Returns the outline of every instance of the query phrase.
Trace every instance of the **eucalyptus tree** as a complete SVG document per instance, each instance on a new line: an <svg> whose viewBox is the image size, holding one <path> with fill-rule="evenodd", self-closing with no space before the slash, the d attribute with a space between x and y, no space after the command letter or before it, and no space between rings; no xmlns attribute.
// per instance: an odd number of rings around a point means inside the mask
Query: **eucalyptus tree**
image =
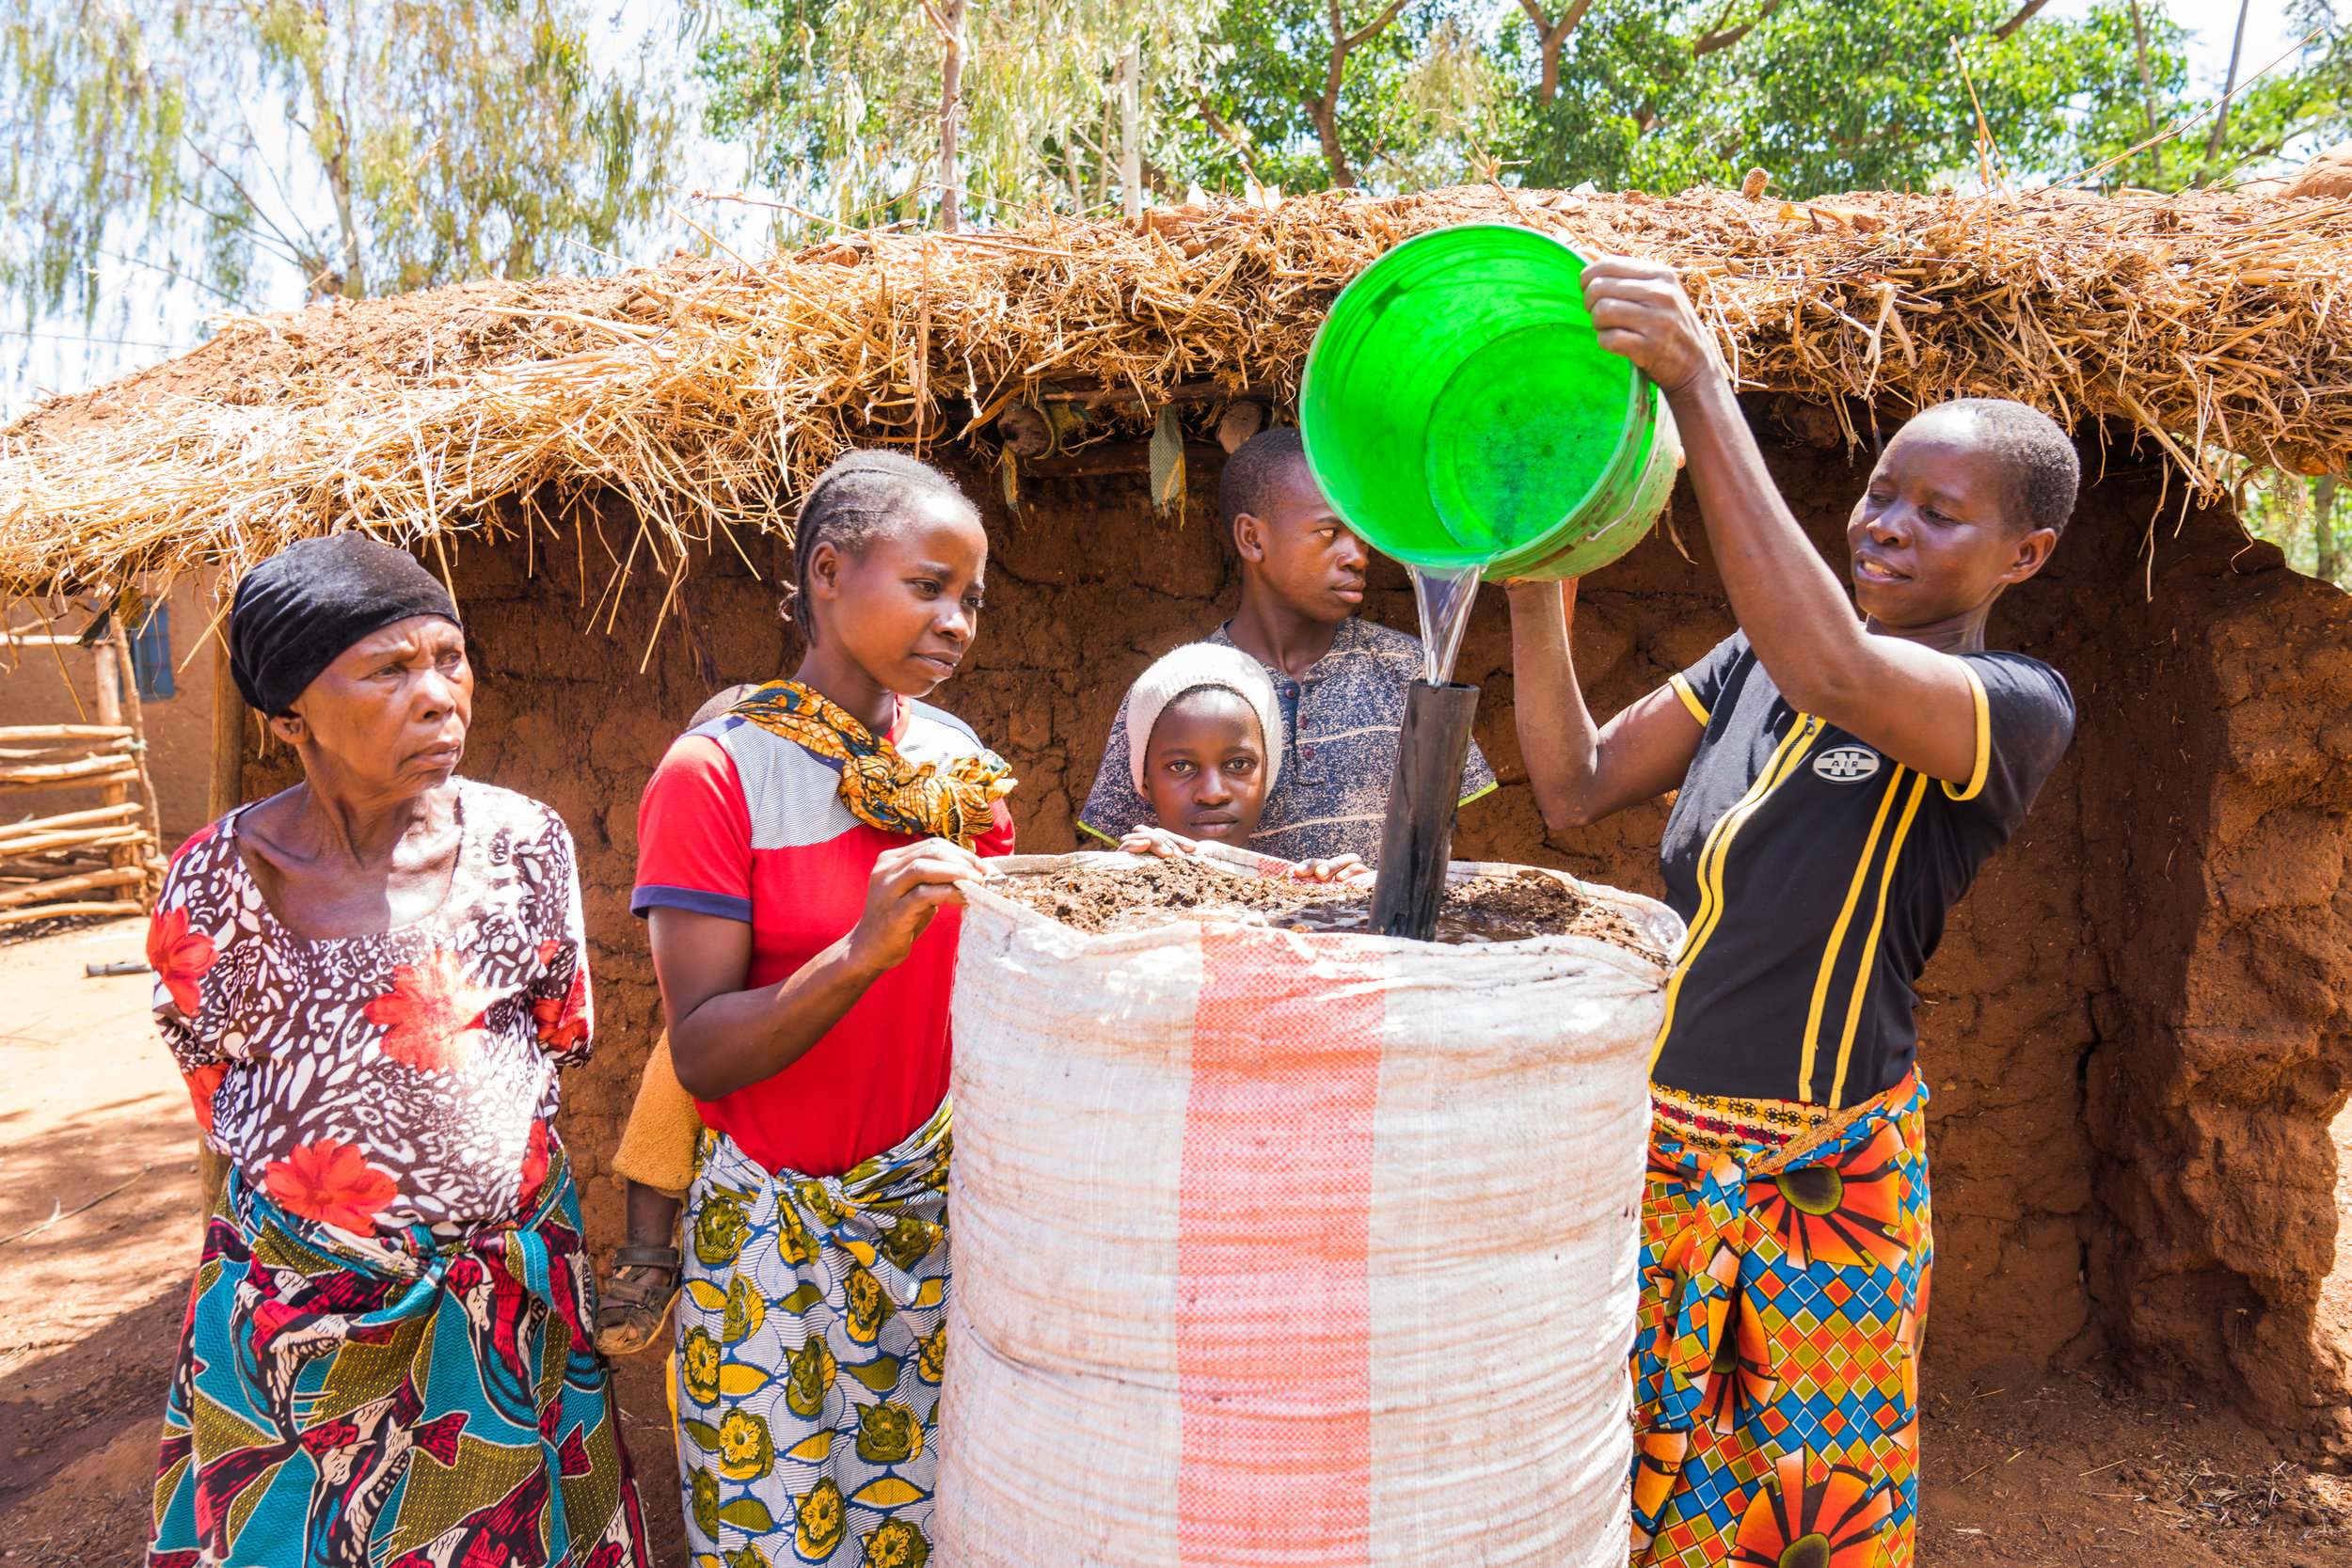
<svg viewBox="0 0 2352 1568"><path fill-rule="evenodd" d="M526 275L550 267L564 241L609 253L661 211L681 153L681 119L664 84L596 69L587 51L585 0L0 0L0 93L7 94L7 155L0 162L0 210L18 241L0 250L0 283L30 315L64 309L94 314L100 260L194 247L185 274L228 304L253 306L258 261L275 257L307 280L309 294L388 293L485 274Z"/></svg>
<svg viewBox="0 0 2352 1568"><path fill-rule="evenodd" d="M1476 176L1489 142L1487 114L1508 87L1498 73L1490 8L1475 0L1232 0L1216 37L1217 70L1202 94L1184 147L1187 163L1211 183L1278 185L1287 189L1338 187L1410 188Z"/></svg>
<svg viewBox="0 0 2352 1568"><path fill-rule="evenodd" d="M716 24L699 51L698 72L710 87L709 129L750 146L753 177L803 207L845 223L932 216L951 229L964 212L1014 218L1041 208L1082 211L1131 194L1136 179L1167 179L1164 155L1174 116L1190 116L1208 60L1205 38L1224 0L750 0ZM1122 153L1138 173L1122 178Z"/></svg>

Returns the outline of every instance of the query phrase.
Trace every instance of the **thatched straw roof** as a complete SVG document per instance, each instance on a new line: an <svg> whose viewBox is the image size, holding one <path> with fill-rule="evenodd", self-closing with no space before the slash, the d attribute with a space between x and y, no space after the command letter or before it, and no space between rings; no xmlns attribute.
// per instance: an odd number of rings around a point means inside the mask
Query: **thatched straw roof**
<svg viewBox="0 0 2352 1568"><path fill-rule="evenodd" d="M295 537L356 524L412 542L446 530L513 528L596 487L627 496L665 555L736 529L781 527L780 506L849 444L956 440L1047 385L1127 390L1133 429L1177 388L1200 418L1221 388L1293 396L1313 332L1340 287L1399 239L1448 222L1498 219L1537 225L1580 245L1675 260L1741 383L1836 405L1863 398L1892 413L1960 394L2021 397L2074 426L2107 420L2145 436L2208 495L2244 460L2341 471L2352 442L2352 202L2209 195L2100 199L2071 193L1985 199L1862 195L1797 207L1724 193L1578 198L1485 187L1388 199L1330 196L1163 213L1143 235L1116 223L1054 220L978 236L864 234L757 264L685 258L611 278L485 283L227 323L215 341L156 369L44 407L0 435L0 592L108 580L128 568L241 567Z"/></svg>

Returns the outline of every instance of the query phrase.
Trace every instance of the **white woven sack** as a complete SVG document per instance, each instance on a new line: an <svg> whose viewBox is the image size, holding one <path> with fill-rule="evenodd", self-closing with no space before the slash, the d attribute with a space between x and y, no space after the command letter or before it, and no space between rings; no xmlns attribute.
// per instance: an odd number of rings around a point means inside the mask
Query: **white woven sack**
<svg viewBox="0 0 2352 1568"><path fill-rule="evenodd" d="M1451 1568L1622 1564L1629 1544L1629 1389L1650 1043L1662 1013L1662 966L1584 937L1456 947L1229 922L1089 937L968 883L954 1000L953 1281L934 1538L949 1568ZM1672 950L1681 923L1654 900L1585 885ZM1100 852L994 862L1011 876L1136 861ZM1211 858L1241 876L1265 863L1228 850Z"/></svg>

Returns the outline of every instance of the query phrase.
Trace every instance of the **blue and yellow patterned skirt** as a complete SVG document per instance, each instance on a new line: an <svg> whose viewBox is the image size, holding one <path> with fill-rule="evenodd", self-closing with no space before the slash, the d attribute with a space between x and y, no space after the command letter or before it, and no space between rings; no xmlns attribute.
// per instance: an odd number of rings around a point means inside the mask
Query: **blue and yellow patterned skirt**
<svg viewBox="0 0 2352 1568"><path fill-rule="evenodd" d="M1927 1308L1931 1248L1925 1132L1926 1087L1915 1073L1865 1105L1836 1115L1791 1102L1720 1100L1657 1088L1644 1209L1643 1292L1633 1355L1636 1401L1632 1563L1638 1568L1777 1568L1799 1560L1814 1568L1909 1568L1914 1557L1917 1453L1917 1354Z"/></svg>
<svg viewBox="0 0 2352 1568"><path fill-rule="evenodd" d="M949 1108L944 1102L929 1123L893 1148L834 1179L769 1172L721 1133L706 1133L701 1165L687 1198L684 1287L678 1301L675 1396L686 1521L696 1568L834 1563L869 1568L923 1568L931 1557L930 1519L936 1465L933 1435L944 1369L949 1262L946 1193L951 1139Z"/></svg>

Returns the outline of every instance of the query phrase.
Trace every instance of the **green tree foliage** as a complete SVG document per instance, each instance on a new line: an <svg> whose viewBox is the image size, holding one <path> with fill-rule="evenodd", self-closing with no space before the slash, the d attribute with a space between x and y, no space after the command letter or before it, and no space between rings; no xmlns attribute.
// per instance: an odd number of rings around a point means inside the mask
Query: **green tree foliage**
<svg viewBox="0 0 2352 1568"><path fill-rule="evenodd" d="M680 152L678 116L661 86L597 72L585 55L586 5L566 0L0 0L0 90L8 94L8 153L0 164L0 207L19 242L0 250L0 283L30 315L62 308L96 312L95 265L111 245L168 250L193 231L199 256L184 272L229 304L253 304L256 260L264 253L294 266L316 293L388 293L490 273L525 277L548 268L565 239L610 251L660 211Z"/></svg>
<svg viewBox="0 0 2352 1568"><path fill-rule="evenodd" d="M1460 179L1481 145L1493 103L1505 90L1475 10L1454 0L1234 0L1225 10L1217 42L1222 63L1202 99L1202 127L1211 135L1190 138L1186 150L1207 182L1229 185L1238 178L1292 190L1363 184L1413 185Z"/></svg>
<svg viewBox="0 0 2352 1568"><path fill-rule="evenodd" d="M2352 135L2352 8L2327 0L2300 0L2289 9L2290 31L2297 39L2317 35L2292 65L2256 81L2224 110L2222 137L2202 134L2190 138L2192 150L2172 160L2173 182L2226 182L2294 148L2328 145ZM2240 81L2247 80L2270 61L2248 59L2241 61Z"/></svg>
<svg viewBox="0 0 2352 1568"><path fill-rule="evenodd" d="M1798 198L1844 189L1918 189L1983 176L2026 184L2113 164L2090 182L2164 189L2229 182L2299 145L2352 133L2352 13L2331 0L2297 0L2296 31L2319 34L2310 48L2240 94L2223 117L2207 117L2219 94L2189 80L2185 32L2155 0L2101 0L2077 19L2051 19L2031 0L1602 0L1546 17L1538 0L1521 0L1529 20L1500 40L1517 87L1518 163L1527 183L1674 190L1696 183L1736 184L1749 166L1771 169L1776 193ZM2188 133L2134 153L2131 150L2186 120ZM2271 62L2243 60L2240 84ZM1990 134L1989 159L1978 150L1979 132Z"/></svg>
<svg viewBox="0 0 2352 1568"><path fill-rule="evenodd" d="M1147 171L1156 188L1406 189L1489 176L1534 186L1676 191L1699 183L1738 185L1750 166L1769 169L1774 193L1799 199L1836 190L2033 183L2090 171L2088 183L2168 188L2232 182L2314 138L2352 130L2352 0L2294 0L2312 47L2241 93L2223 120L2209 121L2214 85L2190 81L2184 32L2158 0L2097 0L2086 12L2055 18L2039 0L1192 0L1188 10L1157 12L1144 73L1152 103ZM750 9L702 57L721 104L713 128L755 141L770 181L910 216L936 135L942 51L932 30L908 24L904 0L746 0ZM1026 206L1085 207L1104 200L1115 132L1104 84L1121 27L1087 9L1119 0L1048 0L1029 32L988 20L1020 0L970 0L975 31L963 105L992 150L966 182L1011 213ZM2138 144L2186 121L2186 133L2144 150ZM2240 81L2269 62L2246 60Z"/></svg>
<svg viewBox="0 0 2352 1568"><path fill-rule="evenodd" d="M2290 568L2343 585L2352 574L2352 508L2339 508L2341 483L2330 477L2308 478L2267 467L2250 471L2237 492L2236 512L2250 534L2280 546Z"/></svg>
<svg viewBox="0 0 2352 1568"><path fill-rule="evenodd" d="M702 44L697 71L710 87L709 128L752 147L754 177L796 202L849 222L908 218L938 211L943 106L954 109L956 179L965 209L1015 217L1039 208L1100 206L1120 185L1119 160L1124 137L1115 80L1120 58L1132 45L1139 57L1138 158L1154 169L1165 168L1172 119L1194 113L1215 0L963 0L952 8L902 0L747 0ZM951 42L956 52L958 91L943 105Z"/></svg>
<svg viewBox="0 0 2352 1568"><path fill-rule="evenodd" d="M1919 189L1938 181L1979 173L1979 103L1996 177L2071 172L2122 130L2137 127L2143 103L2126 6L2105 3L2075 23L2039 18L2005 0L1758 0L1729 10L1716 0L1600 0L1560 45L1559 91L1546 102L1536 24L1505 38L1527 111L1520 141L1528 182L1674 190L1699 183L1738 184L1748 166L1766 166L1779 194L1799 198L1845 189ZM2178 30L2158 20L2165 101L2178 102L2185 70Z"/></svg>

